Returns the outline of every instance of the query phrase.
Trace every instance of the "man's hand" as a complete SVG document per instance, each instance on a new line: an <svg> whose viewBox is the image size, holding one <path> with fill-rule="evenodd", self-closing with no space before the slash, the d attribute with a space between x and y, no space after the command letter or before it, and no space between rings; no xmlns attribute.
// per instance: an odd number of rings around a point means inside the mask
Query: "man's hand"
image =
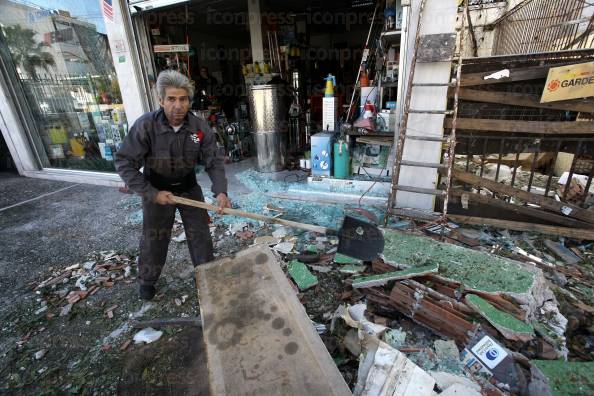
<svg viewBox="0 0 594 396"><path fill-rule="evenodd" d="M219 210L216 212L219 214L223 214L223 209L226 208L231 208L231 204L229 199L227 195L224 193L219 193L216 198L218 202Z"/></svg>
<svg viewBox="0 0 594 396"><path fill-rule="evenodd" d="M173 200L173 195L171 192L167 191L159 191L157 195L155 197L154 202L161 205L171 205L176 203Z"/></svg>

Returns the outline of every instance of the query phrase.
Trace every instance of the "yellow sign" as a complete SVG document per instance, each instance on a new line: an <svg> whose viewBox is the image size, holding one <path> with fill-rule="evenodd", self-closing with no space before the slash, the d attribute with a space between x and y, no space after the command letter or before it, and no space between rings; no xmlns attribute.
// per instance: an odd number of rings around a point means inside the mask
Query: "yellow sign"
<svg viewBox="0 0 594 396"><path fill-rule="evenodd" d="M587 97L594 96L594 61L586 63L550 68L548 76L541 100L541 103L583 98Z"/></svg>

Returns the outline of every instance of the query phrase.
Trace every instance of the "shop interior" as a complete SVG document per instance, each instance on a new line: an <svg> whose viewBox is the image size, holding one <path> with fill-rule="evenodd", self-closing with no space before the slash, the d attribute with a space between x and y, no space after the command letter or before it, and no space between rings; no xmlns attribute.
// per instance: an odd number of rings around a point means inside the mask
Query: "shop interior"
<svg viewBox="0 0 594 396"><path fill-rule="evenodd" d="M387 177L387 161L393 140L396 116L402 11L399 1L328 0L324 1L260 0L263 59L252 53L253 45L250 33L250 11L246 0L221 1L207 0L183 1L157 9L132 9L134 21L143 25L151 51L148 80L154 84L155 76L164 69L174 69L190 77L197 87L192 108L195 113L209 120L217 132L221 149L231 162L257 156L257 169L262 172L274 172L286 169L301 169L310 171L312 176L342 179Z"/></svg>

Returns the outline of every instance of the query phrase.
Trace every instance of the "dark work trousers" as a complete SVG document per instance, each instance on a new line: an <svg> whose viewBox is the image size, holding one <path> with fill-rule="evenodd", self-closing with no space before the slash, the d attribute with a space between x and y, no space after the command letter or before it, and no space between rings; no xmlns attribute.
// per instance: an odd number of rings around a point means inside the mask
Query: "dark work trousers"
<svg viewBox="0 0 594 396"><path fill-rule="evenodd" d="M158 279L166 260L176 209L179 209L183 223L190 255L194 266L214 260L213 245L208 223L208 214L206 210L184 205L162 205L143 199L143 232L140 243L139 272L139 281L141 285L154 285ZM200 201L205 201L200 186L196 186L187 192L176 194L182 197Z"/></svg>

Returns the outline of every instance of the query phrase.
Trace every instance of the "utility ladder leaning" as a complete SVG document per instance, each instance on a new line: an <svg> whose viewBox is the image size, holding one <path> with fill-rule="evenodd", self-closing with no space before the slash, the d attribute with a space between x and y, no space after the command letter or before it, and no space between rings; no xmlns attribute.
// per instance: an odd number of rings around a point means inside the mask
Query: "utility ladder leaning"
<svg viewBox="0 0 594 396"><path fill-rule="evenodd" d="M392 170L392 182L385 222L387 223L392 216L402 216L403 212L396 209L397 201L396 197L398 191L439 196L443 197L443 210L439 221L445 225L447 221L447 212L451 183L452 170L455 158L456 130L462 62L462 52L464 40L464 27L467 13L462 11L460 38L460 42L458 46L458 53L454 54L453 58L456 62L453 79L448 83L414 83L415 71L422 37L421 32L423 16L427 0L421 0L410 70L407 82L407 87L402 118L398 135L396 155ZM453 108L449 110L424 110L411 108L411 98L413 91L413 87L443 87L454 88ZM452 127L449 135L445 137L414 135L407 135L409 114L442 114L452 117ZM403 185L399 183L400 175L402 166L424 168L431 168L436 169L446 176L442 177L442 188L434 189ZM434 142L439 142L446 146L440 163L434 163L404 160L403 157L406 140L412 140ZM469 0L465 0L463 6L465 12Z"/></svg>

